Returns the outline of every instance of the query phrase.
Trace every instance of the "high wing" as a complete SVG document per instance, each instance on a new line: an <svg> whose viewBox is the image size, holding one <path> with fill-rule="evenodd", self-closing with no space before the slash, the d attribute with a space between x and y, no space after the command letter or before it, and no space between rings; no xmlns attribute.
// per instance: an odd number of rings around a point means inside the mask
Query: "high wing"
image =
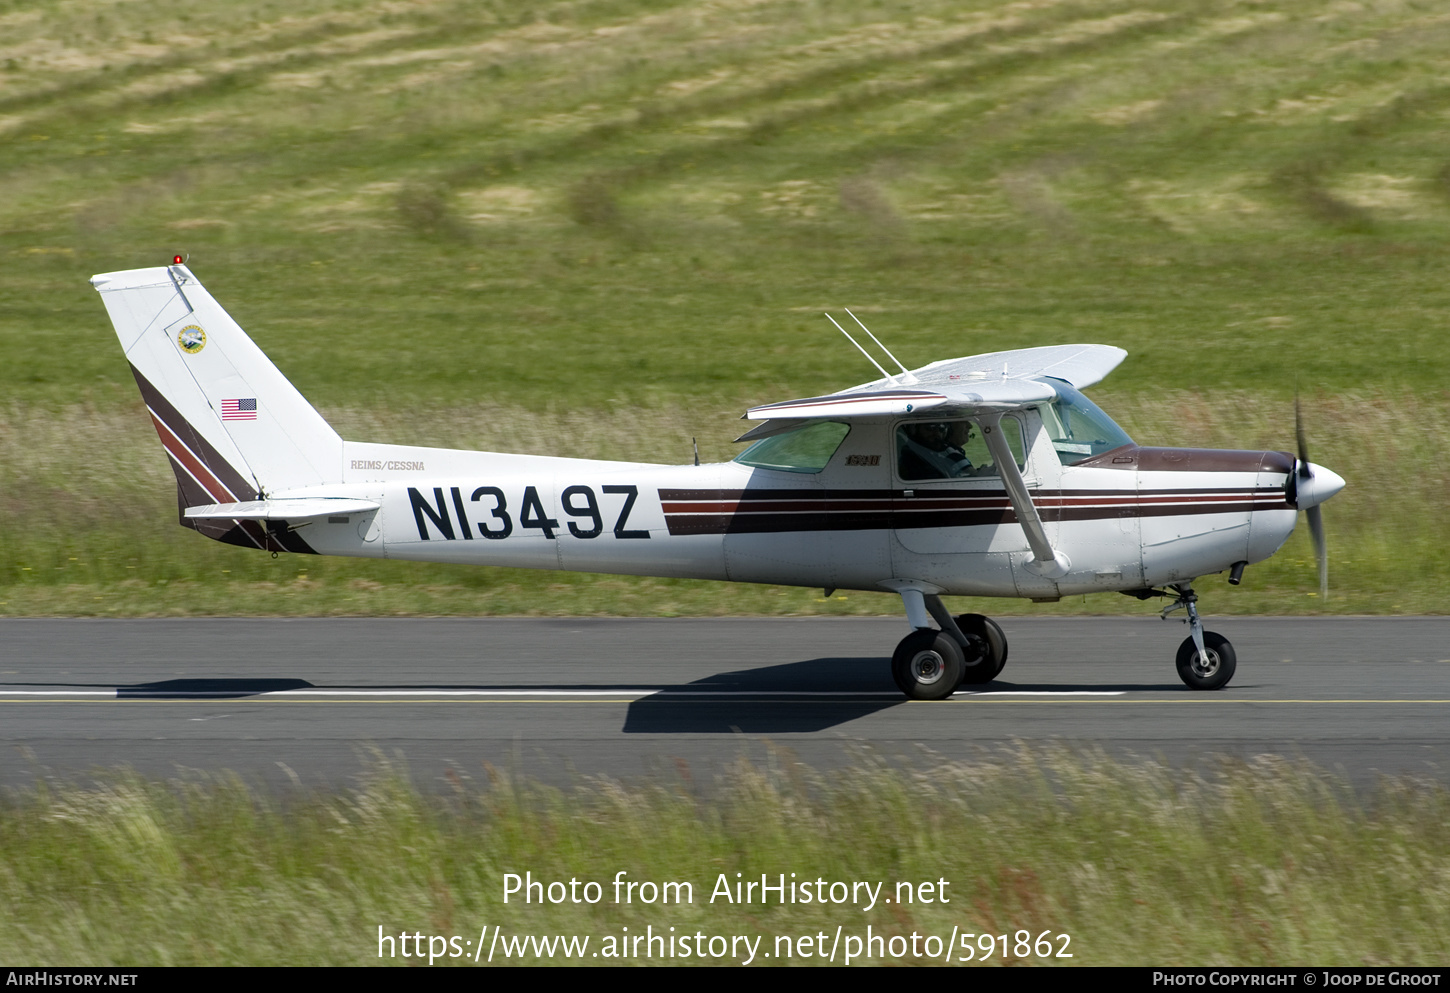
<svg viewBox="0 0 1450 993"><path fill-rule="evenodd" d="M984 379L1015 380L1030 380L1045 377L1060 379L1080 390L1099 382L1115 369L1128 354L1118 347L1096 344L1067 344L1004 351L935 362L912 372L919 383L931 385L952 384Z"/></svg>
<svg viewBox="0 0 1450 993"><path fill-rule="evenodd" d="M1000 472L1002 483L1034 555L1026 567L1049 578L1061 578L1071 569L1070 558L1052 546L1024 480L997 424L1003 413L1052 400L1058 393L1048 379L1057 379L1079 389L1097 383L1121 363L1127 352L1111 345L1071 344L1005 351L945 360L826 396L792 400L751 408L743 417L767 422L741 436L738 441L755 440L788 430L798 419L897 416L928 410L935 414L979 417L984 424L984 436Z"/></svg>
<svg viewBox="0 0 1450 993"><path fill-rule="evenodd" d="M1051 400L1057 393L1043 378L1061 379L1079 390L1100 381L1126 358L1126 351L1113 346L1090 344L1070 344L1003 351L940 361L894 377L887 377L825 396L779 402L749 409L743 417L754 420L835 417L897 416L927 410L958 415L999 413ZM738 440L751 440L769 433L756 429Z"/></svg>
<svg viewBox="0 0 1450 993"><path fill-rule="evenodd" d="M980 380L958 386L954 384L934 390L904 389L885 383L868 384L832 395L788 401L751 408L744 416L749 419L793 419L826 417L839 418L904 415L930 409L943 414L977 414L1006 411L1050 400L1057 394L1050 384L1009 379L996 381Z"/></svg>

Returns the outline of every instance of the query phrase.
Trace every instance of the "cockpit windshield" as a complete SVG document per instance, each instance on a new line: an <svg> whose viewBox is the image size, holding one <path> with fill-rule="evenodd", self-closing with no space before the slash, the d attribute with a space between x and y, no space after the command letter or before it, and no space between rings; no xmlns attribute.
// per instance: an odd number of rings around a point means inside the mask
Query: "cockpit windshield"
<svg viewBox="0 0 1450 993"><path fill-rule="evenodd" d="M1051 383L1058 393L1057 399L1041 408L1044 425L1062 465L1072 465L1107 451L1132 443L1131 438L1103 411L1078 391L1063 381L1052 378Z"/></svg>

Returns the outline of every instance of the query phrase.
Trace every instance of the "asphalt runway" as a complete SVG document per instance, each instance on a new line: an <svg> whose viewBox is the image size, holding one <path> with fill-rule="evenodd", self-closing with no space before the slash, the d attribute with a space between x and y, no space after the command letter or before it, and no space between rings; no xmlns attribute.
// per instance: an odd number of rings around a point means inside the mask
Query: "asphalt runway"
<svg viewBox="0 0 1450 993"><path fill-rule="evenodd" d="M0 786L25 786L45 777L83 782L99 769L127 766L149 776L191 778L228 769L259 786L346 787L379 755L403 762L420 787L443 788L455 777L482 779L490 765L565 785L592 776L688 775L700 784L742 756L760 763L791 756L825 770L871 755L921 768L942 760L976 760L1018 743L1050 742L1190 765L1267 755L1308 759L1366 785L1382 774L1415 774L1450 783L1450 618L1209 618L1208 626L1234 641L1238 672L1226 691L1192 693L1179 682L1171 660L1187 628L1155 618L1012 619L1001 620L1011 649L1000 679L940 703L908 702L896 690L887 669L890 651L907 629L901 619L364 619L0 620Z"/></svg>

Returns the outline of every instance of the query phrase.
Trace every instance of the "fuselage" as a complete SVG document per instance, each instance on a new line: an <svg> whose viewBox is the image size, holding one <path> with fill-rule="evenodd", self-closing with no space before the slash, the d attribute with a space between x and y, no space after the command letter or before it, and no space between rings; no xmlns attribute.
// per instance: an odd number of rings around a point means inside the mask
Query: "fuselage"
<svg viewBox="0 0 1450 993"><path fill-rule="evenodd" d="M824 466L807 472L732 463L666 466L345 442L343 482L271 496L344 496L375 501L379 511L317 519L294 533L307 550L328 554L882 591L884 582L905 578L934 585L947 594L1052 599L1070 594L1138 589L1185 581L1270 557L1291 534L1297 516L1285 490L1296 460L1283 452L1144 448L1130 443L1068 465L1034 409L1019 413L1023 436L1021 472L1051 541L1072 563L1067 575L1052 580L1026 568L1033 554L998 476L904 480L896 446L900 419L856 420Z"/></svg>
<svg viewBox="0 0 1450 993"><path fill-rule="evenodd" d="M93 276L176 477L179 522L219 541L277 551L898 592L918 631L932 608L953 628L939 594L1055 599L1072 594L1173 585L1187 598L1191 579L1268 558L1289 538L1299 506L1318 522L1317 506L1345 485L1340 477L1281 452L1142 448L1081 392L1111 372L1127 353L1111 345L1069 344L1017 349L931 363L844 391L750 408L752 446L728 464L666 466L348 442L325 421L182 263Z"/></svg>

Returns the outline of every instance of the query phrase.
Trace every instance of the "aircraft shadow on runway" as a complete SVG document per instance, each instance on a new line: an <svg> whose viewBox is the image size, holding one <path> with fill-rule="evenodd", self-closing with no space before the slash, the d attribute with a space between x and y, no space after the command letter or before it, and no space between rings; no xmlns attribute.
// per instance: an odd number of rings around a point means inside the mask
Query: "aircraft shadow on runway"
<svg viewBox="0 0 1450 993"><path fill-rule="evenodd" d="M660 734L697 733L733 733L762 734L821 731L906 703L890 676L889 665L881 658L827 658L720 673L630 703L623 729L625 733ZM858 697L802 696L794 694L831 692L871 694Z"/></svg>
<svg viewBox="0 0 1450 993"><path fill-rule="evenodd" d="M887 661L880 658L822 658L718 674L630 703L623 731L627 733L742 733L759 734L821 731L907 703L891 678ZM983 686L963 685L957 692L981 694L1171 692L1191 692L1180 683L1019 683L997 680ZM828 691L870 693L866 697L833 699L826 696L803 697L792 694Z"/></svg>
<svg viewBox="0 0 1450 993"><path fill-rule="evenodd" d="M117 699L146 699L239 698L280 691L316 688L314 683L298 678L182 678L129 685L119 685L109 682L93 682L69 683L50 680L42 681L0 682L0 691L20 687L35 687L50 690L61 688L86 690L103 689L114 689Z"/></svg>
<svg viewBox="0 0 1450 993"><path fill-rule="evenodd" d="M300 678L182 678L116 687L117 699L238 698L271 692L313 688L314 684Z"/></svg>

